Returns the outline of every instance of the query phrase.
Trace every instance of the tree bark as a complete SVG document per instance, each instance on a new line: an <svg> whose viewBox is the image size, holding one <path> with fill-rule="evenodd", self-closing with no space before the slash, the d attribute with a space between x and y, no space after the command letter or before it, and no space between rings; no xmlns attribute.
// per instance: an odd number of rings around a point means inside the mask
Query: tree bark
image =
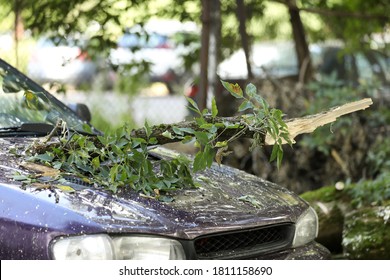
<svg viewBox="0 0 390 280"><path fill-rule="evenodd" d="M200 64L200 70L199 93L199 101L198 105L201 111L207 107L207 101L208 79L208 66L209 50L210 28L210 0L202 0L202 12L201 19L202 23L201 40Z"/></svg>
<svg viewBox="0 0 390 280"><path fill-rule="evenodd" d="M24 28L22 19L21 15L23 3L23 0L15 0L14 3L13 7L15 19L14 17L14 33L15 51L15 55L16 67L19 67L19 42L22 38L24 33Z"/></svg>
<svg viewBox="0 0 390 280"><path fill-rule="evenodd" d="M220 52L221 30L221 21L220 0L211 0L210 3L210 29L208 66L208 83L207 94L206 107L210 109L211 100L217 90L217 88L220 84L219 76L218 78L217 74L217 70L220 59Z"/></svg>
<svg viewBox="0 0 390 280"><path fill-rule="evenodd" d="M247 69L248 75L248 80L252 80L253 76L250 60L250 56L251 54L250 50L249 37L246 28L246 21L247 17L246 15L245 4L243 0L236 0L237 8L237 16L239 23L239 31L241 39L243 50L244 50Z"/></svg>
<svg viewBox="0 0 390 280"><path fill-rule="evenodd" d="M296 0L288 0L287 5L290 16L290 20L292 28L296 51L298 60L298 64L300 71L300 82L306 82L311 79L312 73L312 68L309 47L306 39L305 32L301 18L299 10L296 5Z"/></svg>

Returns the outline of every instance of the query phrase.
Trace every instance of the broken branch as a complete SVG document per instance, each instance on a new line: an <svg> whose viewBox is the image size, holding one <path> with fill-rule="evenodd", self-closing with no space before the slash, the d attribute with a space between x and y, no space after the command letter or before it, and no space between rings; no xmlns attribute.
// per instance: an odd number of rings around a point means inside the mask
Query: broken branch
<svg viewBox="0 0 390 280"><path fill-rule="evenodd" d="M371 98L366 98L361 100L345 104L317 114L311 115L305 117L287 120L286 124L288 128L290 139L295 144L295 136L306 133L311 133L317 128L335 121L340 117L344 115L368 108L373 103ZM275 141L267 134L265 141L265 145L273 145Z"/></svg>
<svg viewBox="0 0 390 280"><path fill-rule="evenodd" d="M341 116L365 109L373 104L372 99L368 98L345 104L320 113L299 118L291 119L285 121L288 128L289 136L292 143L295 143L295 137L301 134L314 132L313 131L317 128L335 121ZM219 128L219 141L227 140L240 131L242 131L242 137L247 138L252 138L255 132L245 125L245 120L244 116L226 117L205 117L205 120L209 123L221 123L228 122L232 124L237 124L236 128ZM173 124L165 124L151 127L152 133L150 136L155 138L159 144L164 144L176 142L180 142L181 140L177 138L169 138L162 135L166 130L174 136L174 132L173 128L190 128L196 131L200 131L199 125L194 121L184 121ZM145 128L142 128L132 131L132 136L147 139ZM273 145L276 141L267 133L264 142L265 145ZM184 136L193 134L183 132ZM264 129L264 136L266 133Z"/></svg>

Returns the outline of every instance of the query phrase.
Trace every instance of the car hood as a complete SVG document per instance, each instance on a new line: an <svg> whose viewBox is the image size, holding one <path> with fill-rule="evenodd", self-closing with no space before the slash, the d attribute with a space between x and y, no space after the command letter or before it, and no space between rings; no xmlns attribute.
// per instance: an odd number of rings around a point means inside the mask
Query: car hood
<svg viewBox="0 0 390 280"><path fill-rule="evenodd" d="M11 220L17 218L26 222L42 224L42 213L46 214L44 224L57 228L58 234L72 234L105 232L114 233L149 233L185 239L192 239L204 234L264 226L272 224L295 223L301 213L309 206L293 193L282 187L236 169L215 164L210 168L194 175L194 179L199 183L199 187L192 189L183 189L170 193L173 201L163 202L143 196L130 190L123 189L114 194L109 191L87 185L76 178L65 182L52 181L49 187L42 187L42 183L28 184L23 189L20 182L15 181L15 173L25 174L29 171L22 167L23 157L17 157L8 151L31 144L32 139L22 138L0 139L0 184L2 217ZM175 157L175 152L161 148L157 148L152 151L154 156L165 158ZM15 209L15 202L19 206Z"/></svg>

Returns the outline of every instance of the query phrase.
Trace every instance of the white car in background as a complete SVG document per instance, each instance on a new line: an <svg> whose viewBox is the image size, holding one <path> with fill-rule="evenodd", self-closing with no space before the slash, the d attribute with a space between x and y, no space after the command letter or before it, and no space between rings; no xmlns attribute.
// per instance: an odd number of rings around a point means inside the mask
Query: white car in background
<svg viewBox="0 0 390 280"><path fill-rule="evenodd" d="M268 75L275 77L284 77L297 74L298 70L296 54L294 46L292 42L263 42L259 43L255 43L252 47L251 52L251 64L253 75L256 77L265 77ZM248 74L245 56L243 49L239 49L226 59L219 64L218 69L218 75L223 79L248 79Z"/></svg>
<svg viewBox="0 0 390 280"><path fill-rule="evenodd" d="M118 40L117 48L111 51L110 60L113 65L119 67L134 66L131 71L139 71L141 66L146 73L151 82L162 82L167 86L170 94L173 90L172 84L180 82L186 73L185 57L193 55L199 47L199 43L194 40L191 41L189 37L199 36L198 28L194 22L187 22L183 23L175 20L150 20L144 26L136 25L127 29L125 33Z"/></svg>
<svg viewBox="0 0 390 280"><path fill-rule="evenodd" d="M309 46L313 66L319 78L323 75L328 75L335 73L337 79L343 82L345 85L356 86L363 80L369 81L375 79L381 81L383 87L388 88L390 84L389 59L386 55L374 49L343 54L343 45L334 41L333 43L313 44ZM254 44L252 48L251 59L252 72L255 78L264 79L268 77L275 78L297 77L299 73L298 62L295 47L293 42L270 42L262 42ZM241 49L235 52L218 66L218 74L222 80L246 80L248 76L244 51Z"/></svg>
<svg viewBox="0 0 390 280"><path fill-rule="evenodd" d="M43 37L38 40L36 46L32 53L30 60L27 67L27 74L39 83L57 83L71 85L78 87L83 84L90 84L92 81L97 71L96 65L90 58L87 53L82 47L84 45L84 41L73 38L47 37Z"/></svg>

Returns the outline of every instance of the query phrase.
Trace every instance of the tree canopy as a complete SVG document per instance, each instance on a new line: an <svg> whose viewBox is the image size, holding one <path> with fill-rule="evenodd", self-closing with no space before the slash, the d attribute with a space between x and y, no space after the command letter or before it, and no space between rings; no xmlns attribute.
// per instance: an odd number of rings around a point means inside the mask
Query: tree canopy
<svg viewBox="0 0 390 280"><path fill-rule="evenodd" d="M181 21L193 21L200 24L201 1L185 0L174 1L170 0L150 0L146 1L132 0L64 0L15 0L11 1L1 0L0 4L3 12L3 17L14 14L15 28L20 30L19 24L23 24L25 29L29 29L35 34L44 34L48 33L62 35L79 32L83 34L89 32L92 37L90 47L102 52L113 46L116 36L135 23L144 22L151 17L175 18ZM248 31L252 41L286 36L284 31L289 22L285 19L288 15L287 10L297 11L301 15L308 41L322 40L330 38L337 38L350 42L349 46L355 47L360 46L362 41L366 41L374 34L381 34L388 32L390 3L386 1L347 0L326 1L320 0L264 0L260 1L246 0L244 2L248 27ZM232 49L241 47L236 14L238 1L233 0L221 1L222 39L222 48L226 49L228 54ZM274 11L276 6L282 16L278 16Z"/></svg>

